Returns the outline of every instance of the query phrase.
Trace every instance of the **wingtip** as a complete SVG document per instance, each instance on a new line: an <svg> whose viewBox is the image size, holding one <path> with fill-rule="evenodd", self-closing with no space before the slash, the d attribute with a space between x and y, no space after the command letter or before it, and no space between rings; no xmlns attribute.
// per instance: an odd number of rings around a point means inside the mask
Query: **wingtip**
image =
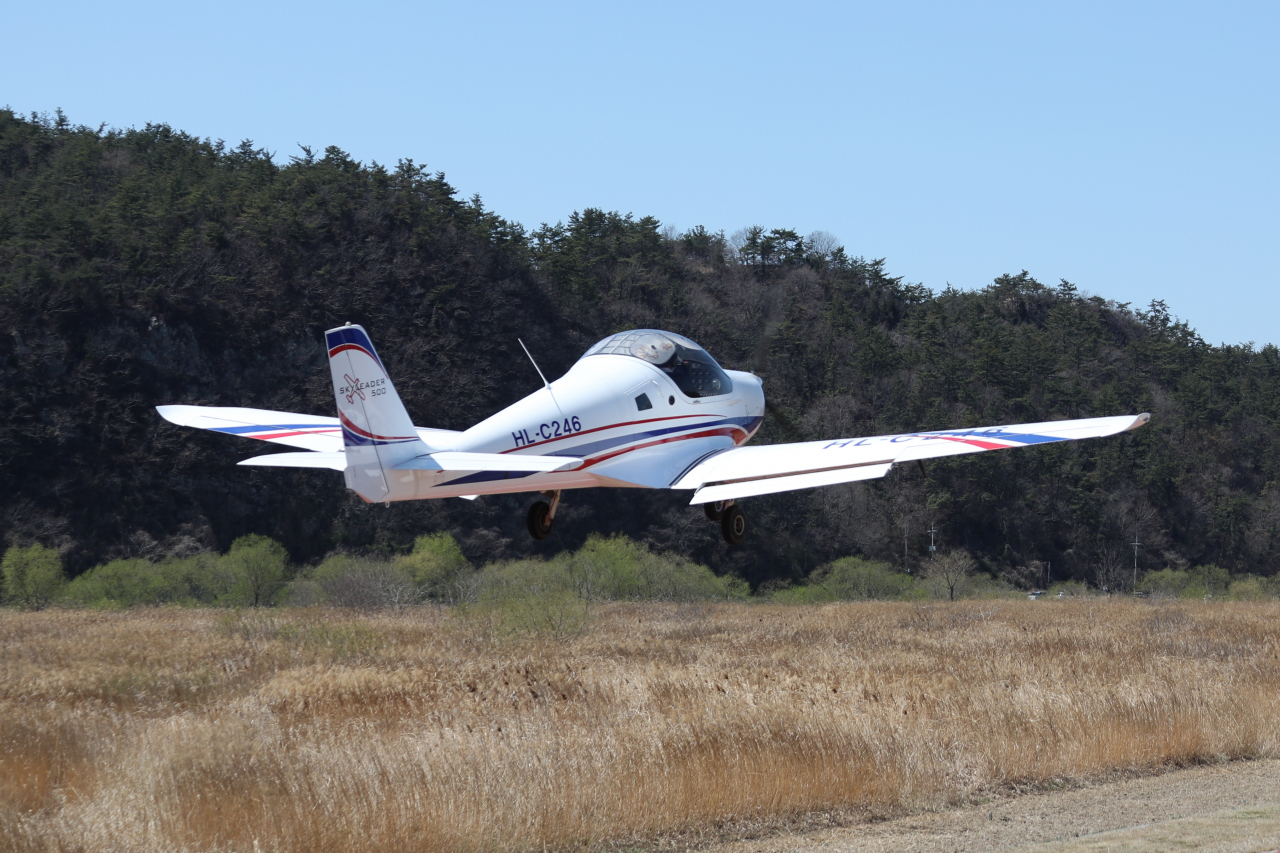
<svg viewBox="0 0 1280 853"><path fill-rule="evenodd" d="M1151 417L1150 413L1142 413L1137 415L1133 423L1127 428L1131 430L1138 428L1147 424Z"/></svg>

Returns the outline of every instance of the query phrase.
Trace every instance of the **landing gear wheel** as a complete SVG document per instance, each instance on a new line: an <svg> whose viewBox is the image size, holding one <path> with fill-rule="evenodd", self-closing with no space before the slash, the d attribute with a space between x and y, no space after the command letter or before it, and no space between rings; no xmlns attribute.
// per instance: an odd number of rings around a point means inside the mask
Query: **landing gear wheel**
<svg viewBox="0 0 1280 853"><path fill-rule="evenodd" d="M536 540L545 540L550 535L554 520L551 516L551 507L546 501L538 501L531 506L527 518L527 525L530 535Z"/></svg>
<svg viewBox="0 0 1280 853"><path fill-rule="evenodd" d="M723 537L729 545L739 545L745 540L746 522L745 516L740 507L735 504L729 506L722 512L720 520Z"/></svg>
<svg viewBox="0 0 1280 853"><path fill-rule="evenodd" d="M717 501L703 504L705 513L708 520L715 522L721 520L724 508L724 502Z"/></svg>

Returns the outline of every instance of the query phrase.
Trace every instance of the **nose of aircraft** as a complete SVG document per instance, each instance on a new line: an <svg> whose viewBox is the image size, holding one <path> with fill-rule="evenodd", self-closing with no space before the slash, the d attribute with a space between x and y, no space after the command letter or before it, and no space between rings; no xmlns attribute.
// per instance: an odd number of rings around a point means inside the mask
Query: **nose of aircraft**
<svg viewBox="0 0 1280 853"><path fill-rule="evenodd" d="M753 374L735 371L731 371L731 376L736 388L741 389L746 415L754 417L763 417L765 409L765 400L761 378Z"/></svg>
<svg viewBox="0 0 1280 853"><path fill-rule="evenodd" d="M752 398L750 404L754 415L763 415L765 408L765 398L762 386L763 382L761 378L757 376L753 376L754 381L752 389Z"/></svg>

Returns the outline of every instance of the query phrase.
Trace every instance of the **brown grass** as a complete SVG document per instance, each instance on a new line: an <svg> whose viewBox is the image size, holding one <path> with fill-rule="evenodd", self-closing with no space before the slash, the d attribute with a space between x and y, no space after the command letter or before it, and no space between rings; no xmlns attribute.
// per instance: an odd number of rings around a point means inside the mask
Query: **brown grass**
<svg viewBox="0 0 1280 853"><path fill-rule="evenodd" d="M1280 753L1280 603L1164 604L1087 601L829 605L824 607L615 605L598 610L586 635L565 641L497 641L446 612L427 608L375 615L328 611L229 613L204 610L0 613L0 850L495 850L595 846L834 809L848 816L937 807L1012 786L1064 784L1115 772Z"/></svg>

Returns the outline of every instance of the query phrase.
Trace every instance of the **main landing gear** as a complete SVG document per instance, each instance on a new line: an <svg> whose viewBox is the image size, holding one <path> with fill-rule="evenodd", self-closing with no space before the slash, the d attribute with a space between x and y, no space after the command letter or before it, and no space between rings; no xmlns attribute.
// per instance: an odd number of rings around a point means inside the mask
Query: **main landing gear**
<svg viewBox="0 0 1280 853"><path fill-rule="evenodd" d="M747 525L745 515L739 506L732 500L707 503L703 505L708 520L720 522L722 535L727 543L731 545L739 545L744 541Z"/></svg>
<svg viewBox="0 0 1280 853"><path fill-rule="evenodd" d="M560 490L555 490L542 493L551 499L549 503L545 501L538 501L530 507L527 519L527 525L530 535L536 540L545 540L550 534L553 526L555 514L560 502L561 494Z"/></svg>

